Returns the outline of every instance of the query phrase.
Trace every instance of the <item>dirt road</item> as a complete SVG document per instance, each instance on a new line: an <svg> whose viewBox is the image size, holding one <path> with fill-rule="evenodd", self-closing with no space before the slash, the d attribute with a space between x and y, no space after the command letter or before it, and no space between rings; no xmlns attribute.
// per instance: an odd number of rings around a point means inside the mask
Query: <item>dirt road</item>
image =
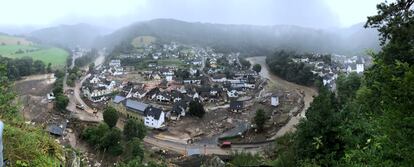
<svg viewBox="0 0 414 167"><path fill-rule="evenodd" d="M318 94L316 90L312 88L296 84L285 80L275 75L270 72L267 65L265 61L266 57L264 56L261 56L257 57L251 57L246 59L252 63L250 64L260 64L262 67L260 74L263 77L269 79L269 81L276 85L278 87L287 90L293 91L300 90L298 91L303 91L304 95L304 103L305 103L304 107L300 113L296 116L292 117L286 125L282 127L272 139L279 137L284 135L285 133L290 132L295 130L295 125L297 125L298 124L300 119L305 117L306 110L309 108L310 104L313 100L314 96Z"/></svg>

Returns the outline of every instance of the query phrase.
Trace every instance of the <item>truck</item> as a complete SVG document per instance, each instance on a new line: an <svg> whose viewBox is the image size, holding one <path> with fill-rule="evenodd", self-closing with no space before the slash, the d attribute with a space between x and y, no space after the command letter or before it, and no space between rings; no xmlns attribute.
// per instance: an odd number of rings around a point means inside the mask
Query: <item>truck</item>
<svg viewBox="0 0 414 167"><path fill-rule="evenodd" d="M85 106L84 108L84 105L80 104L76 104L76 108L81 109L79 110L84 110Z"/></svg>

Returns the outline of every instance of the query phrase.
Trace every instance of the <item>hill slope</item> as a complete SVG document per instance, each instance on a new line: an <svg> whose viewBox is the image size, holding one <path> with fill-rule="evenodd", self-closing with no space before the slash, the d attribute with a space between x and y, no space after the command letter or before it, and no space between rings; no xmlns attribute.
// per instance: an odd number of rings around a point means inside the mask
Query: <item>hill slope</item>
<svg viewBox="0 0 414 167"><path fill-rule="evenodd" d="M78 46L85 47L90 47L95 38L101 35L101 29L97 27L86 24L77 24L75 25L62 25L38 30L31 32L28 36L33 39L43 43L52 44L56 44L61 46L70 48Z"/></svg>
<svg viewBox="0 0 414 167"><path fill-rule="evenodd" d="M229 25L202 23L194 23L181 21L170 19L159 19L149 21L136 23L118 30L113 33L98 39L97 45L110 48L122 42L131 42L135 37L147 35L153 36L164 42L175 41L187 44L192 44L212 47L221 51L236 51L248 55L257 55L269 53L276 49L292 49L307 52L330 52L347 54L360 53L366 48L378 48L377 42L363 42L363 46L350 45L362 41L377 41L377 36L372 34L366 33L362 27L354 28L351 35L340 35L347 30L331 31L320 30L295 26L280 25L274 26ZM358 38L362 36L352 34L362 33L364 38Z"/></svg>

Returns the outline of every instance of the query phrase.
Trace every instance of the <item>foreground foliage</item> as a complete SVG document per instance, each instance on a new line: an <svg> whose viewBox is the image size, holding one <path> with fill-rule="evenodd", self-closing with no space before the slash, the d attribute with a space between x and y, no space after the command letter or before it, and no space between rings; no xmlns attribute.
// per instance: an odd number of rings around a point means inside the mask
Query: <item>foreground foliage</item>
<svg viewBox="0 0 414 167"><path fill-rule="evenodd" d="M59 166L59 164L63 164L64 158L62 147L51 138L42 128L26 124L19 114L16 106L13 101L15 97L10 84L6 75L4 64L0 66L0 120L4 121L5 127L3 134L4 155L4 159L8 161L11 166Z"/></svg>
<svg viewBox="0 0 414 167"><path fill-rule="evenodd" d="M414 88L414 21L413 0L399 0L388 4L382 3L378 5L378 15L369 17L366 26L378 28L383 46L382 51L374 55L374 65L364 75L362 79L355 75L341 76L338 81L337 95L322 89L319 96L315 98L306 115L307 119L300 122L295 133L277 140L276 158L272 164L276 166L412 166L414 162L414 114L413 110ZM290 159L293 163L287 163Z"/></svg>

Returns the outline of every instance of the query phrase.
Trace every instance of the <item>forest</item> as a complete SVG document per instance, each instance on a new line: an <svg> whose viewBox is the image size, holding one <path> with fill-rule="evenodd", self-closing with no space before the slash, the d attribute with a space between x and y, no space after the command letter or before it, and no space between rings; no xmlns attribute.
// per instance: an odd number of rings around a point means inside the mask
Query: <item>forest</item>
<svg viewBox="0 0 414 167"><path fill-rule="evenodd" d="M273 55L266 56L266 62L271 72L289 81L304 85L309 85L307 86L313 85L318 78L311 72L312 68L312 67L308 66L304 63L299 62L297 63L292 61L292 58L305 57L307 57L307 54L299 54L295 52L291 51L286 51L283 50L275 52Z"/></svg>

